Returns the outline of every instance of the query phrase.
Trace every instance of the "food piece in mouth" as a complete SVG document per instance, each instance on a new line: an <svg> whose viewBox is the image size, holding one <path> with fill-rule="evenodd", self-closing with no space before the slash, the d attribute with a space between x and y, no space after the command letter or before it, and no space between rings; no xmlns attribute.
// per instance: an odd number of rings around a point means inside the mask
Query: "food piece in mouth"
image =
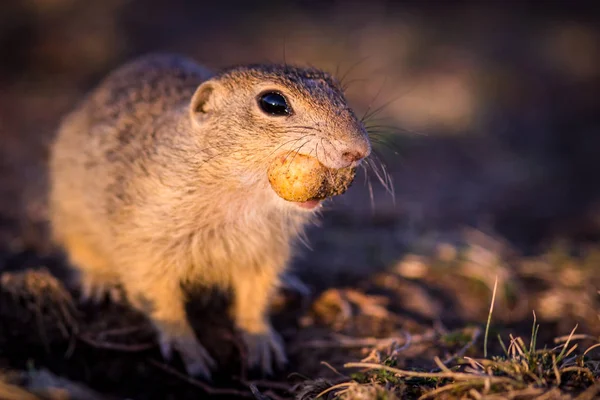
<svg viewBox="0 0 600 400"><path fill-rule="evenodd" d="M268 178L271 186L278 196L288 201L307 204L315 207L319 204L312 201L319 201L334 196L343 194L350 186L354 179L356 172L356 167L336 169L329 168L320 163L316 158L302 154L288 154L276 158L268 168Z"/></svg>

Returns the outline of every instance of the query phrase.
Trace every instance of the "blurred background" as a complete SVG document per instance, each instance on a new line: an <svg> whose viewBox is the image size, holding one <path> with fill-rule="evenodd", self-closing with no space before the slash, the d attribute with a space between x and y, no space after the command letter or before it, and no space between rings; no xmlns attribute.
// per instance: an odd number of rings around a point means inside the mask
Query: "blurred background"
<svg viewBox="0 0 600 400"><path fill-rule="evenodd" d="M137 55L153 51L179 51L214 69L238 63L269 61L308 64L323 68L348 82L348 98L359 114L386 104L369 123L387 136L386 144L376 146L395 184L395 204L380 184L373 183L374 208L365 186L359 184L346 199L335 200L338 208L351 207L355 217L378 215L402 220L418 231L455 229L465 225L491 230L528 252L556 236L592 240L600 230L600 185L596 184L600 163L600 120L599 116L600 56L599 17L592 2L528 1L368 1L298 1L278 2L151 0L11 0L0 2L0 184L2 226L17 226L35 236L34 223L44 219L44 167L47 145L61 116L111 69Z"/></svg>
<svg viewBox="0 0 600 400"><path fill-rule="evenodd" d="M140 54L155 51L181 52L216 70L233 64L252 62L283 62L317 66L330 72L346 83L348 99L359 115L375 114L366 119L376 141L375 170L330 204L324 218L324 227L309 234L314 251L298 264L303 271L323 270L339 279L396 264L406 252L439 252L440 244L459 245L470 232L483 233L522 255L542 253L559 241L569 242L569 253L580 244L594 243L600 236L600 188L597 175L600 170L600 50L599 17L592 4L542 1L437 1L394 2L324 1L256 2L236 1L130 0L84 1L72 0L13 0L0 3L0 243L12 267L21 267L48 246L45 232L46 150L61 117L111 69ZM392 179L388 189L376 177L385 173Z"/></svg>
<svg viewBox="0 0 600 400"><path fill-rule="evenodd" d="M49 143L61 118L110 70L138 55L154 51L183 53L216 70L233 64L253 62L284 62L315 66L329 71L345 83L349 100L359 116L366 115L375 150L369 173L360 177L347 194L332 201L325 210L321 227L308 232L312 250L296 261L297 272L316 288L351 286L365 293L384 293L386 307L403 316L402 330L438 329L438 322L456 326L485 320L495 276L502 287L493 321L530 333L532 309L547 328L540 333L547 339L570 331L576 322L584 333L600 334L600 273L600 178L600 17L593 2L543 1L306 1L62 0L0 0L0 271L53 264L46 233L46 163ZM327 322L327 302L342 295L326 291L313 306L313 321ZM302 333L285 336L292 344L325 334L323 330L305 328ZM311 362L293 364L293 370L312 376L320 361L318 353ZM385 335L385 331L364 333L369 324L358 324L345 334ZM381 300L370 302L350 291L373 311Z"/></svg>

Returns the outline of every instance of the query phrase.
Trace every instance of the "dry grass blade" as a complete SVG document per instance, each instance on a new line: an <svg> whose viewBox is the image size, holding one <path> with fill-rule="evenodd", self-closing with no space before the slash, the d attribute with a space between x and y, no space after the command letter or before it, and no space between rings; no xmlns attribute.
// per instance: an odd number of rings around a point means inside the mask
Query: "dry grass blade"
<svg viewBox="0 0 600 400"><path fill-rule="evenodd" d="M487 357L488 347L488 342L489 330L491 323L492 314L495 302L495 299L497 290L498 280L498 276L496 276L492 294L492 297L486 325L485 333L484 338L484 357L488 358Z"/></svg>
<svg viewBox="0 0 600 400"><path fill-rule="evenodd" d="M434 361L440 370L444 372L451 373L452 371L441 361L439 357L435 356L437 357L434 357Z"/></svg>
<svg viewBox="0 0 600 400"><path fill-rule="evenodd" d="M586 368L575 366L569 366L571 367L566 367L561 369L560 372L564 374L564 373L569 372L575 372L580 373L587 376L591 381L592 381L596 380L594 376L588 368Z"/></svg>
<svg viewBox="0 0 600 400"><path fill-rule="evenodd" d="M497 357L478 359L465 357L466 362L451 368L447 362L442 362L439 357L433 357L439 372L425 372L399 369L389 365L385 362L354 362L345 364L344 368L363 368L367 370L378 370L393 374L395 377L381 373L364 374L367 383L372 381L380 385L391 385L398 388L398 378L421 379L419 399L442 398L520 398L524 399L543 398L569 398L570 393L584 389L598 381L598 361L584 360L582 356L573 356L579 345L568 346L577 328L576 325L564 344L551 349L537 349L539 327L535 313L532 336L527 344L521 337L510 335L510 345L505 351L505 357ZM469 344L462 349L468 348L479 334L476 330ZM587 352L600 346L598 344L588 348ZM414 381L407 385L414 387ZM589 389L589 393L595 393L593 389Z"/></svg>
<svg viewBox="0 0 600 400"><path fill-rule="evenodd" d="M320 392L315 398L319 398L325 394L334 391L338 389L346 388L352 385L354 383L352 382L342 382L344 383L337 384L330 387Z"/></svg>
<svg viewBox="0 0 600 400"><path fill-rule="evenodd" d="M556 363L560 362L565 356L565 351L566 353L569 344L574 333L577 328L577 324L570 333L569 337L563 346L563 348L556 360ZM571 353L574 349L573 347L567 354L567 355Z"/></svg>
<svg viewBox="0 0 600 400"><path fill-rule="evenodd" d="M598 342L600 342L600 338L591 335L583 334L578 334L576 335L570 335L560 336L554 339L555 344L556 343L561 343L566 341L569 340L573 341L574 340L590 340Z"/></svg>
<svg viewBox="0 0 600 400"><path fill-rule="evenodd" d="M474 380L478 378L483 379L488 379L493 383L512 383L519 384L511 378L507 377L492 376L483 374L479 375L459 372L423 372L402 370L384 365L371 363L361 363L355 362L353 363L348 363L344 364L344 368L355 368L378 369L383 370L402 376L416 378L450 379L467 381Z"/></svg>
<svg viewBox="0 0 600 400"><path fill-rule="evenodd" d="M600 348L600 343L593 345L589 347L589 348L584 351L583 356L585 356L592 350L596 348Z"/></svg>
<svg viewBox="0 0 600 400"><path fill-rule="evenodd" d="M461 391L467 389L466 391L478 393L473 389L482 387L486 385L485 381L480 381L476 382L459 382L445 385L433 390L426 393L419 397L419 400L422 400L430 398L436 398L442 393L450 391Z"/></svg>

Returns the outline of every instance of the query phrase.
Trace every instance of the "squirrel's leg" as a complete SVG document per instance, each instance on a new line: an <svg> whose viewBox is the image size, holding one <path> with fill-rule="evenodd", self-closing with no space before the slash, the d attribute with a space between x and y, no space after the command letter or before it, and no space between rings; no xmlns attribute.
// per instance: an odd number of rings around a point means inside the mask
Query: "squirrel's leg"
<svg viewBox="0 0 600 400"><path fill-rule="evenodd" d="M134 306L146 314L150 319L157 331L160 348L164 358L169 360L174 349L179 353L190 375L199 376L209 379L211 375L210 370L215 367L215 362L197 338L187 318L185 307L185 297L181 286L179 277L175 274L170 274L168 269L157 266L148 274L148 264L139 264L143 267L138 275L133 265L128 268L123 279L123 283L129 299Z"/></svg>
<svg viewBox="0 0 600 400"><path fill-rule="evenodd" d="M232 310L237 328L241 330L247 349L247 364L251 367L258 367L266 374L272 374L274 364L281 368L287 361L283 342L280 336L272 327L269 320L268 313L271 296L278 282L278 277L275 270L249 268L240 272L233 283L234 297Z"/></svg>
<svg viewBox="0 0 600 400"><path fill-rule="evenodd" d="M119 287L119 277L114 271L111 261L98 251L95 247L89 244L94 240L88 239L85 235L79 234L72 234L63 238L63 243L68 253L69 262L77 272L76 281L79 286L81 293L81 299L84 301L92 301L98 303L105 299L106 294L112 300L118 302L122 297L122 293Z"/></svg>

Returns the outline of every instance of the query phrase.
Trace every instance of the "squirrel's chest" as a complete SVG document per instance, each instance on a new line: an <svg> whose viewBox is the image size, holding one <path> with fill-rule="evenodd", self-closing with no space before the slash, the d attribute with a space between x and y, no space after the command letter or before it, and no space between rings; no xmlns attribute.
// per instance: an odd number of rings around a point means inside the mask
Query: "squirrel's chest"
<svg viewBox="0 0 600 400"><path fill-rule="evenodd" d="M277 272L284 270L290 257L292 238L276 231L265 232L251 231L242 231L232 232L225 229L223 231L200 235L191 240L187 249L189 276L192 280L200 280L226 286L242 271L254 270L258 271L268 269Z"/></svg>

